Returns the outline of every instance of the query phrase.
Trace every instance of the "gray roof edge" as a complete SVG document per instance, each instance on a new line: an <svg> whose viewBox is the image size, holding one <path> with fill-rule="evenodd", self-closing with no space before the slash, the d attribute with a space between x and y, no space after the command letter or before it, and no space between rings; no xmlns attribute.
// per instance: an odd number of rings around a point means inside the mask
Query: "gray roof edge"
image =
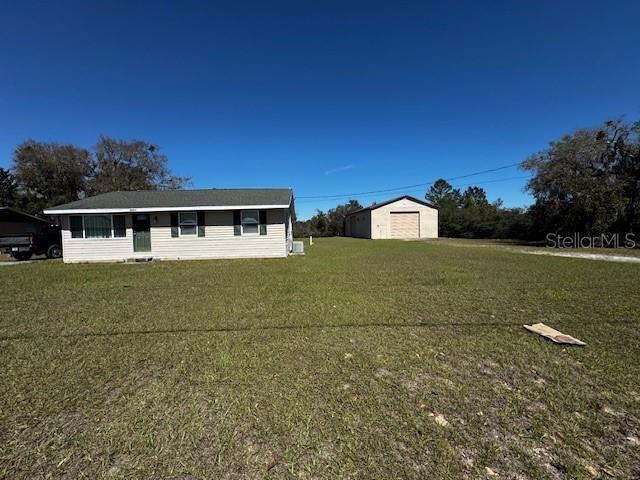
<svg viewBox="0 0 640 480"><path fill-rule="evenodd" d="M200 189L176 190L121 190L104 193L71 202L50 207L44 210L49 211L71 210L78 209L88 210L93 209L97 210L126 208L121 206L93 206L96 199L101 200L108 199L116 197L120 194L148 194L153 195L157 194L160 198L164 192L170 195L188 195L193 192L199 195L209 192L214 194L224 192L235 193L240 195L237 202L230 204L220 200L216 201L207 200L202 198L186 201L183 198L183 205L180 201L174 202L176 205L162 205L165 200L159 200L157 205L136 206L132 204L129 208L157 208L160 210L164 208L193 207L195 206L202 207L208 206L213 207L253 205L260 205L255 200L249 201L241 199L242 193L253 194L263 192L266 194L272 194L277 191L283 195L275 201L272 199L265 199L264 204L285 204L283 196L287 196L286 204L290 206L294 199L293 189L289 187L281 188L222 188Z"/></svg>
<svg viewBox="0 0 640 480"><path fill-rule="evenodd" d="M428 207L437 210L437 207L429 203L419 199L413 196L405 194L401 196L393 198L389 200L366 207L356 210L347 214L345 217L358 213L365 211L372 210L382 207L400 200L407 199Z"/></svg>

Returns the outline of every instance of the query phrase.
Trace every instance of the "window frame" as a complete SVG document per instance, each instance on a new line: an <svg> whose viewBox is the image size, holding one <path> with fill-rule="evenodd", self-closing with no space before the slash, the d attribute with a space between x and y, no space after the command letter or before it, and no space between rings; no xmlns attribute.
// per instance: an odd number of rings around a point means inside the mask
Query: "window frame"
<svg viewBox="0 0 640 480"><path fill-rule="evenodd" d="M78 215L69 215L69 231L71 236L71 240L89 240L93 241L98 240L110 240L127 238L127 227L126 214L82 214ZM108 216L110 219L110 237L88 237L86 230L85 217L91 217L94 216ZM82 237L73 237L73 231L71 228L71 217L80 217L82 226L81 233L82 231ZM114 225L114 216L124 217L124 236L115 236Z"/></svg>
<svg viewBox="0 0 640 480"><path fill-rule="evenodd" d="M197 211L182 211L178 213L178 238L183 236L188 237L198 237L198 226L199 228ZM189 227L193 226L195 228L194 233L182 234L182 227L183 226L182 219L182 214L193 214L195 217L195 224L184 224Z"/></svg>
<svg viewBox="0 0 640 480"><path fill-rule="evenodd" d="M113 233L113 215L109 214L90 214L86 215L83 215L83 230L84 238L90 240L108 240L114 238ZM110 223L109 237L88 237L86 227L85 217L109 217Z"/></svg>
<svg viewBox="0 0 640 480"><path fill-rule="evenodd" d="M260 236L260 209L247 209L245 210L241 210L240 218L241 232L242 237L246 235L249 236ZM246 222L248 223L246 224L255 225L257 228L256 232L245 232L245 228L244 213L246 212L256 212L256 216L253 218L257 218L257 223Z"/></svg>

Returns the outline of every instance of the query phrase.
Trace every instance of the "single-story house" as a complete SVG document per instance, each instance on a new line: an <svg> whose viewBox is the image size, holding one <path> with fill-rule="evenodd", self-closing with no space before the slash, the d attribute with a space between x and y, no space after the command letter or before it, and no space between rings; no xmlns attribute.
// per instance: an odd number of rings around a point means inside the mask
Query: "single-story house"
<svg viewBox="0 0 640 480"><path fill-rule="evenodd" d="M375 204L368 207L351 212L345 217L345 236L375 239L405 239L438 238L438 210L427 203L411 196L405 195L385 202Z"/></svg>
<svg viewBox="0 0 640 480"><path fill-rule="evenodd" d="M34 233L38 233L49 226L50 222L44 219L28 214L7 206L0 207L0 235L24 235Z"/></svg>
<svg viewBox="0 0 640 480"><path fill-rule="evenodd" d="M63 257L65 262L120 261L148 259L196 259L270 257L287 257L292 249L293 193L291 189L201 189L197 190L118 191L98 195L47 209L44 214L57 216L62 229Z"/></svg>

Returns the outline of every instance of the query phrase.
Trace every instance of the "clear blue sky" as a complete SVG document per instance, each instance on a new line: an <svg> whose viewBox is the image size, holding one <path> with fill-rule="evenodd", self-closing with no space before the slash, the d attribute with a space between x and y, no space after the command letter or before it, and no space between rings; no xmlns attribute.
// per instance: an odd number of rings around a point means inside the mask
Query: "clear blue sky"
<svg viewBox="0 0 640 480"><path fill-rule="evenodd" d="M297 2L147 2L5 2L0 15L0 166L10 166L12 149L25 138L71 142L90 148L101 133L127 139L140 138L160 145L176 173L193 177L193 188L292 186L297 197L367 191L432 181L520 161L564 133L622 115L640 120L640 2L530 1L486 2ZM487 189L490 199L501 197L509 207L529 204L522 179L484 183L525 174L515 168L457 182L463 184L476 181ZM296 207L301 218L335 205L336 200L299 200ZM364 205L394 195L360 196Z"/></svg>

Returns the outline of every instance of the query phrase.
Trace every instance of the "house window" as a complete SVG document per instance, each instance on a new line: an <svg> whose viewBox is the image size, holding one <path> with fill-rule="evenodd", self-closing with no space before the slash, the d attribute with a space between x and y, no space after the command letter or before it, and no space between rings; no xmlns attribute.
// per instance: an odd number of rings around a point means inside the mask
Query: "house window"
<svg viewBox="0 0 640 480"><path fill-rule="evenodd" d="M84 217L84 229L86 238L111 238L112 234L112 215L89 215Z"/></svg>
<svg viewBox="0 0 640 480"><path fill-rule="evenodd" d="M187 235L196 235L198 223L197 222L197 216L196 212L180 212L179 217L180 236Z"/></svg>
<svg viewBox="0 0 640 480"><path fill-rule="evenodd" d="M243 210L241 214L242 233L243 235L252 234L259 234L259 226L260 222L258 210Z"/></svg>
<svg viewBox="0 0 640 480"><path fill-rule="evenodd" d="M71 238L91 238L95 239L118 238L126 237L126 219L125 215L88 215L80 216L73 215L69 217L69 227L71 234Z"/></svg>
<svg viewBox="0 0 640 480"><path fill-rule="evenodd" d="M82 216L70 216L69 219L70 224L71 238L83 238L83 221Z"/></svg>

